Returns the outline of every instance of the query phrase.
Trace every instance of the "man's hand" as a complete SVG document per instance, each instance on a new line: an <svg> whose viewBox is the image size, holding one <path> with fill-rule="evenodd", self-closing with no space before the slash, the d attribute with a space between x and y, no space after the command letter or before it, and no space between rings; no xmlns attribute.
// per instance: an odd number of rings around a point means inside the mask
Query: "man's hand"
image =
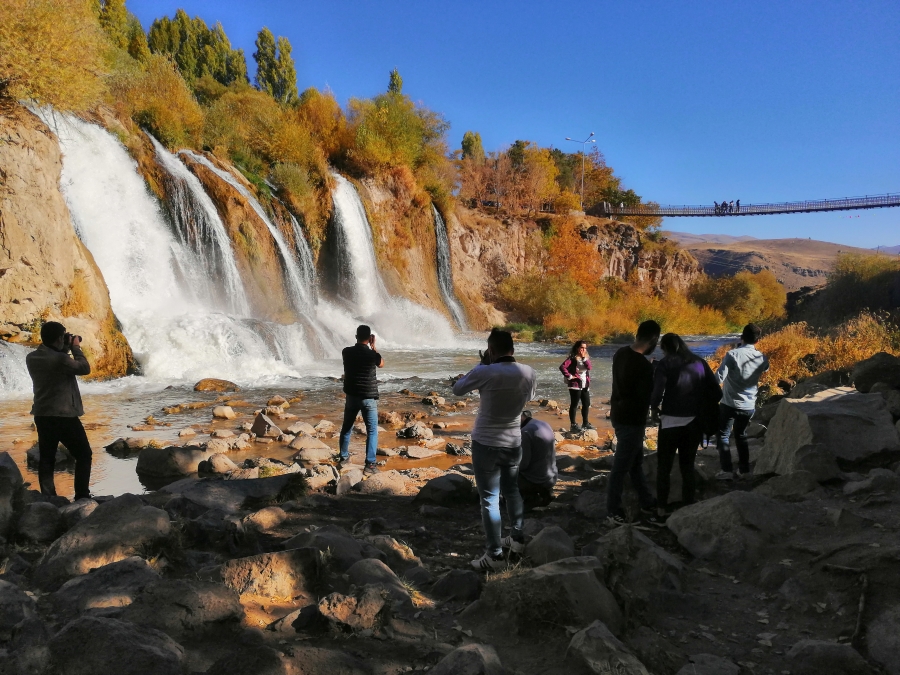
<svg viewBox="0 0 900 675"><path fill-rule="evenodd" d="M376 337L374 333L370 335L368 342L369 345L372 350L376 351L375 346Z"/></svg>
<svg viewBox="0 0 900 675"><path fill-rule="evenodd" d="M80 336L73 336L71 342L71 347L78 347L80 348L81 341L82 341Z"/></svg>

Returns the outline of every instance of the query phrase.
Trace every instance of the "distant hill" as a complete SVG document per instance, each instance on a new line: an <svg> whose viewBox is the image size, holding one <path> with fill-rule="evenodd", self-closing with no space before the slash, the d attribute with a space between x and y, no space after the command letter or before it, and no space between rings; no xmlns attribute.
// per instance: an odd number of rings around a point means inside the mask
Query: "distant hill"
<svg viewBox="0 0 900 675"><path fill-rule="evenodd" d="M872 250L808 239L755 239L751 237L732 237L728 235L688 235L673 232L667 234L695 256L709 276L730 275L743 270L757 272L763 269L771 270L790 292L806 286L819 286L824 284L838 254L842 252L847 253L871 254Z"/></svg>
<svg viewBox="0 0 900 675"><path fill-rule="evenodd" d="M900 254L900 245L895 246L879 246L875 248L876 251L884 253L893 254Z"/></svg>

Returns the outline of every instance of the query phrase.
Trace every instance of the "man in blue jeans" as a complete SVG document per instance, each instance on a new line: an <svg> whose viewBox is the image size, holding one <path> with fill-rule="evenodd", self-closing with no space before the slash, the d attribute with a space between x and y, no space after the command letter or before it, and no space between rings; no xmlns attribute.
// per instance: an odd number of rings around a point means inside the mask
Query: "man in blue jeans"
<svg viewBox="0 0 900 675"><path fill-rule="evenodd" d="M480 498L482 519L486 537L486 550L483 556L470 562L477 571L498 570L504 566L503 547L519 553L524 549L523 520L523 503L518 486L518 471L522 456L520 416L526 403L534 397L536 389L536 376L533 368L515 362L512 336L509 332L493 329L488 339L488 351L482 357L482 362L454 384L453 392L457 397L478 389L480 397L479 410L472 433L472 456L476 485ZM501 492L505 498L511 529L510 535L501 540L501 519L499 501Z"/></svg>
<svg viewBox="0 0 900 675"><path fill-rule="evenodd" d="M349 461L349 445L352 428L358 413L362 413L367 432L365 465L364 473L368 474L377 473L376 456L378 433L378 416L377 403L379 396L376 374L376 367L383 367L384 360L375 347L375 336L368 325L359 325L356 334L357 344L342 350L344 370L344 381L343 390L346 395L343 421L340 434L340 462Z"/></svg>

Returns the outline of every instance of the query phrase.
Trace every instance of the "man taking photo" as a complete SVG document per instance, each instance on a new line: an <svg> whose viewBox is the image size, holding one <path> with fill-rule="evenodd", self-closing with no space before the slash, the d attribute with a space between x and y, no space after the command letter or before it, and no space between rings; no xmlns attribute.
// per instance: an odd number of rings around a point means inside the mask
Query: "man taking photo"
<svg viewBox="0 0 900 675"><path fill-rule="evenodd" d="M32 411L38 435L39 451L38 477L41 494L48 496L56 496L54 477L56 455L59 443L63 444L75 460L74 499L91 498L89 490L92 456L92 451L83 426L79 418L84 412L76 375L89 375L90 366L80 347L81 337L68 334L62 324L53 321L44 323L41 329L42 345L26 356L26 365L33 384L34 397Z"/></svg>
<svg viewBox="0 0 900 675"><path fill-rule="evenodd" d="M364 473L368 474L377 473L376 456L378 433L378 412L377 405L379 394L376 376L376 367L380 368L384 366L384 360L375 347L375 336L368 325L359 325L356 334L357 343L342 350L344 370L344 381L343 390L346 396L344 415L339 442L341 463L349 460L349 444L353 425L357 416L361 412L367 431L365 464Z"/></svg>

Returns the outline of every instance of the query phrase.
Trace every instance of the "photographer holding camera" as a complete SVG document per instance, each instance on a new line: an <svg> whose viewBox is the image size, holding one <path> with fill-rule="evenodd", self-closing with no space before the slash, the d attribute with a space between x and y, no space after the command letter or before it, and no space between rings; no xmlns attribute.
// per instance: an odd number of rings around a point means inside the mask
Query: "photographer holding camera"
<svg viewBox="0 0 900 675"><path fill-rule="evenodd" d="M357 343L342 350L342 356L344 368L344 381L343 390L346 395L344 414L339 443L341 462L347 462L350 458L349 451L350 437L357 414L361 412L367 430L366 451L364 473L369 474L377 473L376 456L378 433L378 411L377 406L379 394L376 376L376 367L380 368L384 366L384 360L375 347L375 336L368 325L359 325L356 332Z"/></svg>
<svg viewBox="0 0 900 675"><path fill-rule="evenodd" d="M75 459L74 499L91 498L89 487L92 453L84 428L79 418L84 412L76 376L90 374L90 366L80 347L82 337L67 333L63 324L51 321L44 323L41 329L42 345L26 356L26 365L33 384L34 397L32 410L38 435L39 451L39 465L38 474L41 493L47 496L56 496L54 477L55 461L58 444L62 443Z"/></svg>

